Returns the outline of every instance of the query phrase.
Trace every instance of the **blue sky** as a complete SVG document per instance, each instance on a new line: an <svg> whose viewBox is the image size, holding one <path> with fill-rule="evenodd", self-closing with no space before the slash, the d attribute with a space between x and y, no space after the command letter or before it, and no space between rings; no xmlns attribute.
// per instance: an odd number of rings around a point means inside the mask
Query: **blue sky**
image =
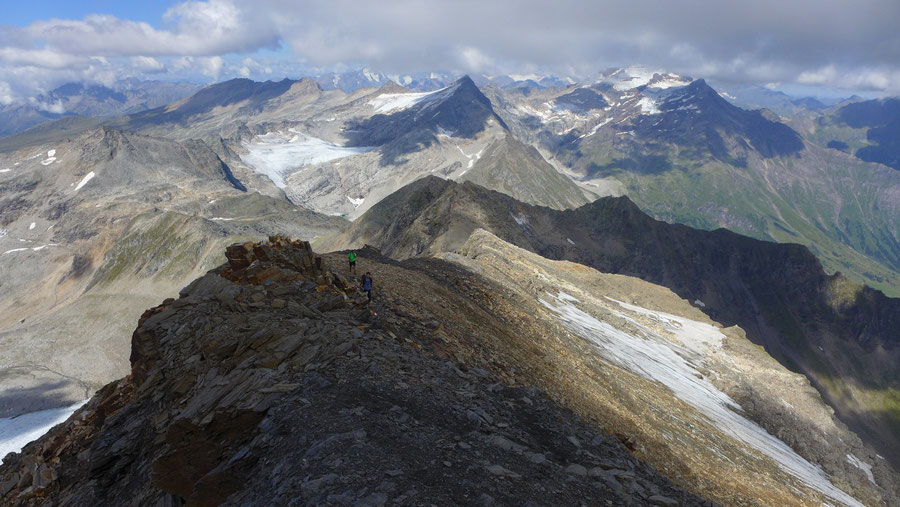
<svg viewBox="0 0 900 507"><path fill-rule="evenodd" d="M457 0L449 1L427 0L187 0L175 2L4 0L0 15L0 104L23 100L69 81L109 84L126 77L213 82L235 77L249 77L257 80L291 78L364 66L390 74L440 70L490 75L535 73L588 77L607 67L635 64L726 83L751 83L792 90L821 90L826 96L864 92L870 96L900 95L900 34L895 25L900 16L898 0L859 0L852 2L812 0L729 2L718 0L634 0L627 2L590 2L582 0Z"/></svg>
<svg viewBox="0 0 900 507"><path fill-rule="evenodd" d="M89 14L111 14L120 18L142 21L158 27L165 11L177 2L164 2L156 0L134 1L112 0L69 1L57 0L4 0L3 4L1 22L8 25L25 26L37 20L52 18L80 19Z"/></svg>

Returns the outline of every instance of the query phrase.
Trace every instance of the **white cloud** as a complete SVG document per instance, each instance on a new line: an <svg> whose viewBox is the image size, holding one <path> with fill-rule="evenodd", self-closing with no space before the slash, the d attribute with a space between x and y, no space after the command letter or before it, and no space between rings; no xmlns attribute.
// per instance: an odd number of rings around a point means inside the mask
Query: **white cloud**
<svg viewBox="0 0 900 507"><path fill-rule="evenodd" d="M34 98L30 98L30 102L40 110L56 114L62 114L66 111L63 103L59 99L51 103L49 102L40 101Z"/></svg>
<svg viewBox="0 0 900 507"><path fill-rule="evenodd" d="M137 71L150 74L165 72L166 66L161 62L155 58L146 56L135 56L130 58L131 65Z"/></svg>
<svg viewBox="0 0 900 507"><path fill-rule="evenodd" d="M0 81L0 105L8 105L13 102L15 98L9 83L4 81Z"/></svg>
<svg viewBox="0 0 900 507"><path fill-rule="evenodd" d="M461 60L463 67L467 70L473 72L479 72L488 67L493 65L493 61L479 50L473 47L465 47L460 51Z"/></svg>
<svg viewBox="0 0 900 507"><path fill-rule="evenodd" d="M216 79L220 76L224 63L223 57L218 56L198 58L199 65L202 73L207 76Z"/></svg>
<svg viewBox="0 0 900 507"><path fill-rule="evenodd" d="M297 3L293 0L260 0L251 3L234 0L190 0L177 4L164 13L161 26L105 15L89 15L80 20L44 19L23 27L0 26L0 68L8 89L4 96L16 96L63 79L80 79L89 73L160 74L213 78L241 75L259 79L269 75L298 77L298 69L340 70L364 64L383 72L396 73L429 70L456 70L485 73L551 72L588 75L608 66L642 63L688 75L730 81L805 83L895 90L900 62L900 34L894 24L900 17L900 3L895 0L866 0L822 3L816 0L733 2L710 0L606 2L517 0L431 2L396 0L389 2L363 2L348 0ZM275 49L275 55L260 56L263 49ZM282 44L290 51L278 52Z"/></svg>

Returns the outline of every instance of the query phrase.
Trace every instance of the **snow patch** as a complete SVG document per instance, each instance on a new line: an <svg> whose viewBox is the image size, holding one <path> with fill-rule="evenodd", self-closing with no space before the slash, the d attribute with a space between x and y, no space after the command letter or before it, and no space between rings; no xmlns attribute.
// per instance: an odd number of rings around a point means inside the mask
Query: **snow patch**
<svg viewBox="0 0 900 507"><path fill-rule="evenodd" d="M511 74L507 75L515 81L524 81L531 80L536 82L541 80L542 76L533 73L531 74Z"/></svg>
<svg viewBox="0 0 900 507"><path fill-rule="evenodd" d="M684 78L676 74L664 74L660 80L656 81L651 81L647 86L651 88L665 89L685 86L690 84L690 80Z"/></svg>
<svg viewBox="0 0 900 507"><path fill-rule="evenodd" d="M54 426L65 421L70 415L88 401L84 400L70 406L34 412L11 418L0 418L0 457L12 452L20 452L25 445L41 437Z"/></svg>
<svg viewBox="0 0 900 507"><path fill-rule="evenodd" d="M454 131L445 129L441 126L437 126L437 131L439 136L453 137L454 136L456 132Z"/></svg>
<svg viewBox="0 0 900 507"><path fill-rule="evenodd" d="M458 85L452 85L432 92L412 93L397 93L381 94L369 100L368 104L374 107L376 113L381 114L399 111L407 109L415 105L446 97L450 91L451 93Z"/></svg>
<svg viewBox="0 0 900 507"><path fill-rule="evenodd" d="M32 230L36 227L36 223L32 222L29 226L28 230Z"/></svg>
<svg viewBox="0 0 900 507"><path fill-rule="evenodd" d="M865 462L861 460L852 454L847 454L846 458L849 463L863 471L867 477L870 483L877 486L877 484L872 473L872 465Z"/></svg>
<svg viewBox="0 0 900 507"><path fill-rule="evenodd" d="M697 306L700 307L705 307L706 305L704 302L698 299L695 299L693 303Z"/></svg>
<svg viewBox="0 0 900 507"><path fill-rule="evenodd" d="M567 237L566 239L569 244L573 245L577 244L574 241Z"/></svg>
<svg viewBox="0 0 900 507"><path fill-rule="evenodd" d="M76 192L84 186L95 177L95 173L96 172L92 171L85 175L81 180L74 189Z"/></svg>
<svg viewBox="0 0 900 507"><path fill-rule="evenodd" d="M529 225L529 222L528 217L521 213L513 213L511 212L510 214L516 223L521 226L525 226Z"/></svg>
<svg viewBox="0 0 900 507"><path fill-rule="evenodd" d="M9 168L3 168L5 169L0 169L0 173L4 173L9 172L12 170Z"/></svg>
<svg viewBox="0 0 900 507"><path fill-rule="evenodd" d="M462 148L457 145L455 145L458 150L466 157L468 158L467 168L466 171L474 166L474 163L481 158L482 154L483 154L484 148L483 148L475 154L471 155L466 154L462 149Z"/></svg>
<svg viewBox="0 0 900 507"><path fill-rule="evenodd" d="M244 144L249 153L240 157L255 171L267 176L280 188L286 188L285 179L296 169L304 166L322 163L337 159L371 151L375 147L344 147L292 130L295 135L289 135L282 133L270 133L257 137L256 141Z"/></svg>
<svg viewBox="0 0 900 507"><path fill-rule="evenodd" d="M213 217L209 220L222 221L230 221L235 219L236 218L217 217Z"/></svg>
<svg viewBox="0 0 900 507"><path fill-rule="evenodd" d="M355 199L348 196L347 195L347 199L355 206L353 207L357 208L364 203L365 198L359 198Z"/></svg>
<svg viewBox="0 0 900 507"><path fill-rule="evenodd" d="M47 152L47 158L54 157L56 153L56 149L52 149Z"/></svg>
<svg viewBox="0 0 900 507"><path fill-rule="evenodd" d="M8 250L2 253L1 255L29 250L37 252L48 247L60 246L57 244L49 243L51 244L42 245L37 247L33 247L19 248Z"/></svg>
<svg viewBox="0 0 900 507"><path fill-rule="evenodd" d="M612 118L607 118L607 119L594 126L591 131L587 134L582 135L578 137L581 138L592 136L602 127L612 121Z"/></svg>
<svg viewBox="0 0 900 507"><path fill-rule="evenodd" d="M41 164L45 166L49 165L56 161L56 157L50 157L41 161Z"/></svg>
<svg viewBox="0 0 900 507"><path fill-rule="evenodd" d="M572 304L572 297L561 294L548 297L549 301L539 297L540 302L555 314L560 323L570 331L591 343L599 354L608 360L646 378L667 386L678 398L694 407L722 432L749 445L774 459L785 471L834 500L853 506L862 506L859 502L834 486L821 469L813 465L797 454L787 445L754 422L740 415L740 406L724 393L720 391L700 373L695 363L703 360L703 355L697 358L697 352L703 352L717 340L712 331L722 336L713 326L615 301L619 306L637 313L656 317L681 340L683 347L642 326L639 337L618 329L606 322L602 322Z"/></svg>
<svg viewBox="0 0 900 507"><path fill-rule="evenodd" d="M1 238L5 237L8 233L8 231L6 229L0 228L0 238Z"/></svg>
<svg viewBox="0 0 900 507"><path fill-rule="evenodd" d="M661 113L656 102L652 98L648 97L643 97L638 101L638 105L640 106L642 114L648 114L646 115L657 114Z"/></svg>

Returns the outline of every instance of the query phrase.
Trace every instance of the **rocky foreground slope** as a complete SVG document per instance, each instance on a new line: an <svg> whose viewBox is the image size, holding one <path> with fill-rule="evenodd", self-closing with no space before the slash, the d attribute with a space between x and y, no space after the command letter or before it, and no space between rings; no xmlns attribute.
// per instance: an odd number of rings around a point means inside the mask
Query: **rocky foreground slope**
<svg viewBox="0 0 900 507"><path fill-rule="evenodd" d="M498 375L448 359L452 355L437 322L422 322L387 301L395 295L385 290L374 308L303 243L276 238L269 244L230 247L228 263L186 287L179 297L145 312L132 338L132 374L103 388L85 407L19 455L9 455L0 469L0 500L5 505L135 505L302 504L319 505L530 504L702 505L704 501L674 486L648 466L632 457L620 440L584 422L535 388L498 381Z"/></svg>
<svg viewBox="0 0 900 507"><path fill-rule="evenodd" d="M834 418L802 376L789 373L748 342L738 328L722 329L668 290L628 277L601 274L584 266L541 259L479 230L466 243L465 253L395 262L372 249L362 250L359 269L375 274L376 301L370 306L344 274L344 254L316 257L307 244L274 237L269 243L234 245L227 250L227 262L144 314L132 338L132 374L103 388L86 406L20 454L7 455L0 470L0 502L16 505L220 504L435 505L483 504L699 505L704 503L790 505L895 503L895 473ZM606 353L611 349L565 319L567 304L633 340L655 344L672 371L702 377L686 383L708 387L698 404L678 388ZM721 426L715 412L726 405L734 423L755 429L750 440ZM679 369L678 356L694 369Z"/></svg>

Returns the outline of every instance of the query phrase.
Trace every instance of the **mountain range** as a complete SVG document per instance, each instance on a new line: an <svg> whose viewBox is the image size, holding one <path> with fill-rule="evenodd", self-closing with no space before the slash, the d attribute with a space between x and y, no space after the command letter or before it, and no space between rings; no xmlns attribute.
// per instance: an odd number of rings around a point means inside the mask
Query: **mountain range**
<svg viewBox="0 0 900 507"><path fill-rule="evenodd" d="M235 78L156 107L64 117L0 140L0 341L7 352L0 363L1 418L67 405L97 394L65 424L0 466L0 495L29 506L48 496L77 503L163 502L268 503L303 497L308 503L373 501L470 503L447 488L460 481L492 498L510 499L514 489L488 485L527 477L539 502L572 500L545 489L569 477L583 498L638 505L649 502L879 505L896 502L900 453L900 366L897 361L900 295L900 173L891 163L895 100L808 104L788 119L768 110L743 110L703 80L639 67L605 70L582 82L534 76L455 78L445 73L389 77L372 71L265 83ZM527 389L553 417L533 426L529 415L489 393L470 396L423 386L449 383L447 375L465 380L456 392L496 385ZM355 249L376 277L376 305L367 305L344 270L346 250ZM68 90L82 102L123 103L112 91ZM455 442L432 464L407 450ZM391 470L354 461L361 451L390 457ZM351 462L373 474L332 476L335 462ZM426 477L404 472L403 460L444 473ZM311 404L318 415L301 430L292 426ZM387 444L412 428L424 430L406 445ZM262 487L270 474L284 478L284 492ZM440 420L467 420L467 433L455 433ZM336 398L325 384L346 384L353 394ZM283 450L296 445L301 434L307 461ZM315 433L335 421L347 424L341 433ZM353 423L357 413L380 414L363 427ZM322 454L317 440L345 446ZM393 399L390 392L411 387L408 397Z"/></svg>
<svg viewBox="0 0 900 507"><path fill-rule="evenodd" d="M46 93L31 97L27 101L15 102L0 107L0 136L13 135L44 122L66 116L109 117L122 115L162 106L191 95L201 89L200 85L185 82L145 81L129 78L108 86L95 84L67 83Z"/></svg>

